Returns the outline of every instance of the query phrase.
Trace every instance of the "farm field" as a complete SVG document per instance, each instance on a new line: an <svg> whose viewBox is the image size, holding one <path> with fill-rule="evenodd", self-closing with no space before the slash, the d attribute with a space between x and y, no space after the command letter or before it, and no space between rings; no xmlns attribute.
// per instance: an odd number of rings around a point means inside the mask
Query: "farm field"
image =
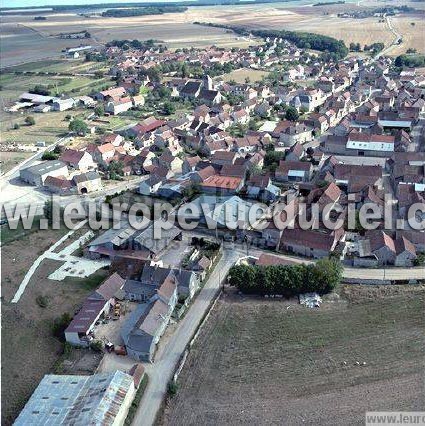
<svg viewBox="0 0 425 426"><path fill-rule="evenodd" d="M163 425L230 424L325 424L329 425L364 424L365 410L423 410L423 370L425 318L423 314L425 295L425 287L372 287L351 286L340 288L341 298L333 296L316 311L303 308L294 301L271 300L245 297L230 293L221 297L194 345L179 378L177 394L170 400L159 423Z"/></svg>
<svg viewBox="0 0 425 426"><path fill-rule="evenodd" d="M46 21L34 21L31 16L8 16L3 19L2 28L3 61L1 66L8 66L25 62L55 57L59 57L63 48L79 45L79 40L62 40L57 37L58 33L87 30L93 37L84 41L91 44L105 43L114 39L155 39L165 42L170 48L187 47L205 47L213 44L224 47L245 47L258 41L238 37L224 29L194 25L193 22L207 22L248 26L252 28L283 29L320 33L342 39L347 43L358 42L363 45L375 42L389 42L392 34L378 18L368 18L359 20L338 18L336 13L378 5L368 0L359 7L355 2L321 7L311 7L311 3L304 1L255 5L242 5L189 7L186 12L160 15L123 18L83 17L70 13L48 15ZM419 27L409 29L410 21L420 22L422 16L414 13L398 17L402 28L407 38L400 48L402 52L413 46L425 52L424 34L419 31ZM420 9L420 3L410 2L413 7Z"/></svg>
<svg viewBox="0 0 425 426"><path fill-rule="evenodd" d="M16 240L13 236L13 231L8 232L7 239L2 247L2 344L4 349L2 353L2 425L10 425L44 375L55 370L63 350L63 344L53 336L51 328L54 319L66 312L72 315L75 311L105 276L105 272L101 271L87 279L67 279L60 282L47 279L48 275L59 266L60 262L45 260L40 266L30 281L20 301L16 304L9 303L26 272L34 260L54 242L67 232L67 229L26 232L17 229ZM36 302L37 296L44 296L48 301L47 307L43 308Z"/></svg>

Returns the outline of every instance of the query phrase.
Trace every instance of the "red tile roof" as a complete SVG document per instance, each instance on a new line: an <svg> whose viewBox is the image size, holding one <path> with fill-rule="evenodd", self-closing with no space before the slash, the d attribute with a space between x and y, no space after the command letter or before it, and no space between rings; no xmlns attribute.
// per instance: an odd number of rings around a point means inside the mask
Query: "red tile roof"
<svg viewBox="0 0 425 426"><path fill-rule="evenodd" d="M233 190L237 189L240 185L242 181L242 179L237 177L232 177L224 176L215 175L208 177L201 185L204 187L208 187L212 188L214 187L224 189L233 189Z"/></svg>

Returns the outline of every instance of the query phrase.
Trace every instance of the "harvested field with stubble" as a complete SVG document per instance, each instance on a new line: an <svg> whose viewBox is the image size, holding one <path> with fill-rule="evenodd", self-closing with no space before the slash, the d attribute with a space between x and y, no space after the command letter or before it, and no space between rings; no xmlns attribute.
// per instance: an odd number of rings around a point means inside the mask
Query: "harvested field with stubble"
<svg viewBox="0 0 425 426"><path fill-rule="evenodd" d="M261 42L261 40L245 39L223 29L196 25L193 22L206 22L230 25L240 25L248 28L305 31L327 35L344 40L347 45L351 42L358 42L362 45L377 42L391 43L393 35L377 16L364 19L345 19L336 17L338 13L362 10L383 5L371 0L362 1L360 6L348 0L345 4L328 5L314 8L307 0L298 1L263 4L224 5L214 6L189 7L187 12L158 15L121 18L83 17L73 13L47 15L46 21L34 21L32 16L5 16L2 23L2 47L4 52L2 66L9 66L21 63L60 56L62 47L78 45L79 41L59 39L57 34L88 30L93 38L84 40L91 44L101 44L116 39L137 39L141 40L154 39L165 42L169 48L194 47L206 47L214 44L223 47L244 47ZM423 33L420 28L420 22L424 15L411 15L413 16L400 15L401 32L406 39L400 48L403 52L410 47L416 47L420 52L425 48L420 44ZM410 26L410 20L418 22L414 29L404 24L405 19ZM418 9L420 4L410 2L412 6ZM399 51L393 51L389 55L395 55Z"/></svg>
<svg viewBox="0 0 425 426"><path fill-rule="evenodd" d="M363 425L366 410L396 410L417 411L425 409L424 395L425 315L425 287L372 287L351 286L340 288L340 297L333 297L316 310L304 308L293 302L243 297L232 293L221 297L193 347L178 381L179 388L176 396L170 400L158 425L232 424L272 424Z"/></svg>

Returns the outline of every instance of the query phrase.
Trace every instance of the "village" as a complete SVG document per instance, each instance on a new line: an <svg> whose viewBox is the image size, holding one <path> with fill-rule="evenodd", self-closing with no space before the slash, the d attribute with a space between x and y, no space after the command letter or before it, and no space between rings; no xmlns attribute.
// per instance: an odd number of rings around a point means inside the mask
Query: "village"
<svg viewBox="0 0 425 426"><path fill-rule="evenodd" d="M82 240L75 263L84 262L84 269L108 266L108 275L63 328L66 345L102 352L103 358L95 375L72 378L46 375L18 418L16 424L31 424L35 419L83 422L99 406L119 422L126 417L145 375L155 377L155 358L163 336L202 302L196 299L212 277L219 288L232 264L244 262L260 266L310 263L331 257L339 260L345 267L374 271L387 270L423 266L425 259L425 232L409 227L408 218L410 207L425 200L425 76L413 69L396 69L391 58L376 56L325 60L314 51L299 48L285 39L265 37L262 43L246 48L167 49L163 44L117 41L101 49L90 46L88 56L108 64L111 87L75 98L25 92L8 109L11 113L55 114L61 110L80 117L69 119L68 139L41 148L38 158L18 170L21 183L40 192L59 196L63 205L75 196L104 199L107 187L109 200L130 194L133 199L164 200L179 208L188 204L222 206L218 215L199 217L200 224L195 231L184 231L176 224L163 231L159 240L153 238L157 217L143 230L135 230L124 220L120 228L93 233ZM235 211L261 201L270 209L284 201L300 216L302 206L342 204L346 216L349 202L354 200L356 209L373 202L383 211L386 204L385 195L391 195L393 207L391 220L398 229L386 230L383 223L375 230L365 230L358 222L353 230L345 223L337 229L276 228L268 210L255 219L264 225L260 231L245 221L232 231L225 227L224 205ZM99 131L97 124L116 116L138 121L111 131ZM57 409L57 400L76 399L78 394L85 395L76 407ZM321 298L306 295L299 299L304 306L320 306ZM236 75L241 70L248 70L243 81L221 78L225 74ZM266 73L252 82L249 71ZM226 242L238 243L242 248L226 249ZM419 222L425 220L424 210L415 213ZM402 280L407 283L417 278L406 273ZM215 230L207 229L208 220L214 220ZM120 185L125 181L131 184L122 193Z"/></svg>

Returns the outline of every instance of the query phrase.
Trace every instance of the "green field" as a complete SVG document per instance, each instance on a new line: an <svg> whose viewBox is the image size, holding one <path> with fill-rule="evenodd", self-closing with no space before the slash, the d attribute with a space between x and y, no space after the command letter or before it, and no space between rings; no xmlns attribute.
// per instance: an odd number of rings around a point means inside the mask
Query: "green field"
<svg viewBox="0 0 425 426"><path fill-rule="evenodd" d="M105 70L105 64L100 62L86 62L82 59L76 60L70 60L64 59L62 60L45 60L33 62L29 62L24 64L10 67L5 70L8 72L41 72L76 73L92 72L95 70Z"/></svg>

